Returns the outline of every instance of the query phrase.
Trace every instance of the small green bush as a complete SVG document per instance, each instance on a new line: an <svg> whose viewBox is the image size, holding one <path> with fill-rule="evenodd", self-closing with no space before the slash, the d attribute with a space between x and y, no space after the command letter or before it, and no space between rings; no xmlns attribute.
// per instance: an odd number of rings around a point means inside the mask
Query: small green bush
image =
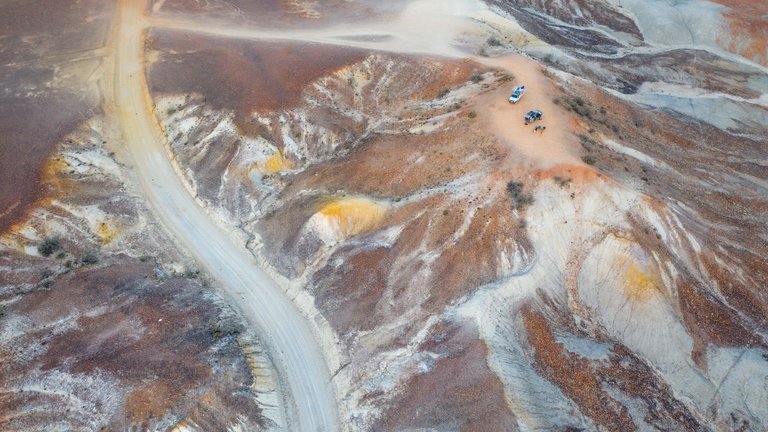
<svg viewBox="0 0 768 432"><path fill-rule="evenodd" d="M513 201L514 207L516 209L521 209L526 206L532 204L534 200L532 195L524 193L524 184L521 182L517 182L513 180L508 182L507 186L507 190L511 197Z"/></svg>
<svg viewBox="0 0 768 432"><path fill-rule="evenodd" d="M94 264L98 262L98 259L94 252L88 252L80 259L81 263L88 265L89 264Z"/></svg>
<svg viewBox="0 0 768 432"><path fill-rule="evenodd" d="M494 36L492 36L487 39L487 43L490 47L491 46L497 47L502 46L502 42Z"/></svg>
<svg viewBox="0 0 768 432"><path fill-rule="evenodd" d="M46 237L40 245L38 245L37 249L40 254L45 257L49 257L61 247L59 239L54 237Z"/></svg>

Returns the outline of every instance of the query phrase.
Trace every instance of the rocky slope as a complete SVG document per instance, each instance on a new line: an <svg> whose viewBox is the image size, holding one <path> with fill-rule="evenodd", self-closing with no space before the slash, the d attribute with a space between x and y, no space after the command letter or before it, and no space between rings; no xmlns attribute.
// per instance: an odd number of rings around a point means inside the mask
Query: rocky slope
<svg viewBox="0 0 768 432"><path fill-rule="evenodd" d="M651 50L677 48L713 50L717 52L728 51L757 64L765 65L768 58L768 49L765 44L768 26L764 17L768 9L768 5L762 2L721 0L710 1L698 0L681 2L625 0L592 1L572 0L485 0L503 15L507 14L528 32L550 45L566 48L570 51L597 56L614 56L639 49Z"/></svg>
<svg viewBox="0 0 768 432"><path fill-rule="evenodd" d="M760 2L524 0L454 1L440 7L471 17L472 29L433 44L459 58L371 50L379 39L333 40L334 45L202 35L189 28L164 29L172 20L250 26L329 28L363 18L381 25L411 5L427 11L435 2L264 2L164 0L151 3L152 28L146 43L146 78L174 165L210 216L230 228L313 322L332 372L342 430L549 431L600 430L761 431L768 428L768 231L768 112L764 7ZM0 237L0 348L1 428L13 430L78 429L278 430L285 425L273 371L253 331L209 290L186 253L175 249L130 186L130 170L112 156L98 112L75 132L46 142L52 158L37 155L44 194ZM521 116L533 108L544 110L545 132L536 134ZM511 87L525 83L529 90L519 105L506 104ZM410 36L394 24L382 40L406 40ZM413 40L414 49L427 52L430 44ZM435 23L424 18L421 36ZM386 47L409 51L408 42ZM433 28L436 39L451 33Z"/></svg>
<svg viewBox="0 0 768 432"><path fill-rule="evenodd" d="M105 76L114 6L109 2L11 1L0 9L1 46L0 51L0 152L0 331L0 431L98 430L187 430L191 428L265 430L283 425L281 402L271 365L254 331L243 324L243 319L218 297L186 252L177 249L133 188L130 170L113 154L123 146L96 86Z"/></svg>
<svg viewBox="0 0 768 432"><path fill-rule="evenodd" d="M98 110L98 95L91 79L101 65L114 7L109 2L83 1L71 6L55 1L15 2L5 4L0 13L0 27L3 31L0 55L0 146L5 154L15 156L0 158L0 181L4 186L0 191L0 231L5 229L25 215L46 192L40 185L40 175L47 156L53 151L53 145L81 122ZM78 23L77 29L73 28L72 23Z"/></svg>
<svg viewBox="0 0 768 432"><path fill-rule="evenodd" d="M258 431L282 422L272 369L253 331L242 324L242 319L214 294L192 260L157 227L145 206L124 185L126 168L115 161L105 145L102 117L94 117L67 136L46 163L44 180L51 195L26 218L0 236L0 355L3 359L0 375L1 430L53 430L144 429L183 430L192 426L207 429L240 428Z"/></svg>
<svg viewBox="0 0 768 432"><path fill-rule="evenodd" d="M481 15L489 38L482 50L496 56L515 47L544 62L541 70L524 59L466 61L273 43L237 43L189 35L155 33L147 74L170 146L190 185L214 215L243 231L253 252L299 297L325 337L346 430L359 430L762 430L768 422L766 380L766 237L765 114L766 75L762 67L698 48L648 49L645 25L614 4L597 2L498 3L497 16ZM264 97L281 88L283 97L225 98L199 85L207 75L227 83L235 72L202 66L195 59L223 55L238 52L237 70L250 70L247 88ZM548 129L542 137L511 123L525 111L501 105L513 83L534 84ZM309 76L293 76L277 51L337 59ZM174 67L189 75L168 85Z"/></svg>

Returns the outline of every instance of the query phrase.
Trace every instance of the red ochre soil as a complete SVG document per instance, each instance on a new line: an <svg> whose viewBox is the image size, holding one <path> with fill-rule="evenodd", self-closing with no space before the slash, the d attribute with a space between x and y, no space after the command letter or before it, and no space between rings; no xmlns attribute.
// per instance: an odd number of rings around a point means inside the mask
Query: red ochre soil
<svg viewBox="0 0 768 432"><path fill-rule="evenodd" d="M222 318L220 309L208 299L199 280L179 278L160 280L155 277L154 263L115 255L92 267L83 267L56 278L51 286L39 285L30 292L1 292L0 301L22 294L21 299L3 308L0 320L0 335L7 341L0 346L0 406L4 407L0 416L0 430L29 430L60 425L80 429L124 430L131 427L149 428L170 413L219 430L239 414L255 425L260 422L260 412L248 387L253 379L233 333L243 330L237 323ZM2 264L20 268L30 265L28 274L20 276L6 271L0 272L0 279L40 283L40 272L56 260L27 259L11 255L0 259ZM62 374L81 385L60 387L48 380ZM98 382L113 383L117 386L101 387ZM25 411L32 406L44 407L33 412ZM91 403L96 404L96 411L88 411ZM87 405L79 406L77 400L84 400ZM103 401L109 401L108 406L99 406Z"/></svg>
<svg viewBox="0 0 768 432"><path fill-rule="evenodd" d="M731 31L734 37L741 41L725 42L725 48L746 58L764 65L768 64L768 18L768 3L760 0L713 0L729 8L723 15L731 22ZM742 40L746 38L746 43Z"/></svg>
<svg viewBox="0 0 768 432"><path fill-rule="evenodd" d="M70 98L39 98L33 101L21 99L3 99L0 105L0 150L3 154L0 163L0 231L5 231L39 204L39 200L50 195L53 191L47 184L44 168L57 143L82 120L79 111L86 109L86 105Z"/></svg>
<svg viewBox="0 0 768 432"><path fill-rule="evenodd" d="M366 55L363 51L324 45L301 44L288 42L264 44L226 39L211 38L171 31L154 30L148 39L148 48L163 52L161 59L149 67L147 74L151 93L156 94L199 93L205 97L207 103L215 107L235 110L240 115L246 116L253 111L278 110L297 104L301 97L303 89L311 82L341 67L360 60ZM180 52L175 55L171 50Z"/></svg>
<svg viewBox="0 0 768 432"><path fill-rule="evenodd" d="M663 430L699 430L702 426L684 404L675 399L668 385L645 363L624 346L617 343L611 347L607 361L594 361L569 351L555 336L572 333L580 337L588 337L581 333L566 312L546 299L526 305L521 311L520 318L526 330L527 340L531 347L536 367L543 376L558 386L596 424L609 431L623 432L637 430L625 406L609 395L606 389L612 387L619 389L625 394L635 399L635 407L641 407L646 413L645 421ZM605 343L611 343L599 334L593 338Z"/></svg>
<svg viewBox="0 0 768 432"><path fill-rule="evenodd" d="M385 2L374 0L356 0L351 2L346 0L265 0L254 1L246 0L214 0L203 2L192 0L153 0L150 9L155 15L164 16L169 15L178 16L185 19L192 18L196 20L225 22L231 25L255 24L261 27L302 27L349 22L356 22L370 18L394 13L404 5L405 0L392 0Z"/></svg>
<svg viewBox="0 0 768 432"><path fill-rule="evenodd" d="M0 9L0 27L3 39L0 55L0 81L10 92L0 95L0 162L0 232L4 231L30 211L37 201L51 191L43 185L45 181L42 170L55 145L80 122L91 115L97 107L97 99L75 88L63 90L62 83L75 84L83 77L64 77L58 86L47 87L54 76L54 68L57 63L88 55L88 51L103 46L106 42L113 4L97 0L85 0L75 4L53 0L7 1Z"/></svg>
<svg viewBox="0 0 768 432"><path fill-rule="evenodd" d="M105 241L90 231L69 208L96 207L105 213L105 219L118 222L122 229L133 231L142 220L142 206L123 189L120 177L104 175L77 175L59 154L45 160L42 169L48 197L34 203L43 213L27 217L4 236L0 261L0 430L150 430L163 423L187 420L206 430L223 430L237 419L249 430L260 430L263 420L251 386L255 382L242 346L254 344L255 338L230 311L222 310L219 302L191 270L186 277L174 276L151 256L135 259L114 249L125 250L137 256L147 249L167 260L178 260L178 254L169 241L161 239L162 249L153 248L163 236L150 225L141 228L137 238ZM49 259L22 253L21 247L36 247L19 232L28 231L46 232L52 219L57 224L61 247ZM77 132L61 143L62 151L92 150L102 143L101 137ZM98 263L83 262L87 251L96 255Z"/></svg>
<svg viewBox="0 0 768 432"><path fill-rule="evenodd" d="M750 176L765 181L760 165L762 144L756 140L734 136L710 126L663 112L649 112L590 86L574 82L567 88L544 84L547 119L563 118L558 126L576 143L560 142L557 151L526 129L513 136L514 108L503 102L509 83L497 85L499 74L483 81L489 86L473 92L457 108L431 104L442 88L452 90L468 80L474 66L447 64L437 66L435 76L425 67L410 100L395 106L374 103L398 91L389 87L382 95L360 95L364 106L385 107L386 115L401 122L361 139L359 129L339 127L351 135L348 146L341 144L331 157L313 162L298 172L277 173L281 180L278 201L254 225L264 244L263 254L279 271L292 278L302 274L325 246L318 238L303 238L302 228L316 211L321 196L337 193L367 196L393 204L379 228L339 246L311 273L306 287L315 298L315 304L357 357L352 358L352 369L369 348L354 337L378 331L383 323L395 325L396 331L380 332L375 350L403 348L427 319L476 288L505 276L498 259L502 252L513 254L515 245L531 253L526 237L524 208L517 213L506 189L508 180L522 181L524 190L560 175L582 188L594 183L616 183L645 195L649 203L660 211L672 208L681 220L682 229L703 242L702 249L718 253L703 260L708 273L700 277L713 284L692 284L688 273L673 281L676 291L670 300L695 342L691 360L703 369L702 356L704 346L739 347L763 346L754 328L765 328L762 288L766 279L766 246L754 233L763 231L768 202L756 192ZM591 420L609 430L633 430L634 407L648 414L648 422L668 430L698 430L697 418L645 361L619 344L613 345L608 364L568 351L555 337L565 331L574 332L570 312L553 312L549 306L528 308L520 318L539 372L564 392ZM448 335L428 348L446 353L429 372L414 375L402 387L403 395L379 421L382 429L416 425L462 427L446 413L456 409L462 419L488 418L497 430L508 430L509 412L494 418L484 410L500 397L487 371L470 369L487 355L475 335L454 343ZM629 213L631 239L684 273L693 271L679 254L699 255L690 244L674 252L633 209ZM283 110L297 106L325 121L334 115L333 109L311 111L298 100L261 115L274 120ZM383 118L350 105L352 86L330 84L343 108L351 107L372 118ZM408 132L409 127L428 124L433 116L456 113L431 133ZM541 167L520 142L544 148L552 163ZM605 137L648 156L645 160L613 150L602 142ZM510 118L505 135L498 133L488 102L496 100L499 119ZM483 382L490 389L484 402L475 404L473 382ZM403 229L391 243L373 236L391 228ZM437 78L452 67L467 72L450 81ZM193 159L199 148L179 150L181 164ZM454 407L453 394L474 402L471 408ZM201 187L215 205L218 185ZM733 282L733 269L744 269L746 283ZM388 77L398 83L414 83L412 75ZM439 251L429 263L417 258L425 251ZM572 107L578 96L588 114L580 114ZM284 149L277 132L263 135ZM410 62L406 57L393 56L400 66ZM634 397L636 407L615 395ZM409 111L408 105L422 102L420 110ZM190 163L196 177L203 167ZM478 176L465 183L456 181L473 174ZM186 94L194 83L187 83L179 93ZM586 338L604 340L605 336L581 335ZM408 312L413 319L399 321ZM608 385L621 390L609 393ZM252 179L241 180L244 188Z"/></svg>
<svg viewBox="0 0 768 432"><path fill-rule="evenodd" d="M429 430L459 430L464 432L483 431L512 431L517 429L517 424L505 401L504 389L500 380L488 367L486 362L487 348L478 336L477 329L471 324L457 325L441 321L431 329L429 337L419 349L434 352L443 356L429 373L415 375L404 385L405 391L397 397L372 430L397 430L423 427Z"/></svg>

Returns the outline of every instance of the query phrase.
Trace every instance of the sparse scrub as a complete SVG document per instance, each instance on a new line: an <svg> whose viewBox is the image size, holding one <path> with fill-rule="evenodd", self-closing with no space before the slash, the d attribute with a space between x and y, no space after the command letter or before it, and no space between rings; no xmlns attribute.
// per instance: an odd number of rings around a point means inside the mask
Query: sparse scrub
<svg viewBox="0 0 768 432"><path fill-rule="evenodd" d="M198 277L201 271L197 270L188 269L184 272L183 277L190 279L194 279Z"/></svg>
<svg viewBox="0 0 768 432"><path fill-rule="evenodd" d="M524 184L521 182L517 182L513 180L508 182L507 186L507 190L511 197L513 201L513 205L514 209L518 210L522 209L526 206L532 204L534 201L533 196L524 192Z"/></svg>
<svg viewBox="0 0 768 432"><path fill-rule="evenodd" d="M476 111L472 110L471 109L468 113L468 117L471 119L473 119L477 117L477 115Z"/></svg>
<svg viewBox="0 0 768 432"><path fill-rule="evenodd" d="M222 331L219 324L214 324L216 325L212 325L210 329L210 333L211 337L215 340L220 339L222 336Z"/></svg>
<svg viewBox="0 0 768 432"><path fill-rule="evenodd" d="M54 237L46 237L40 245L38 245L37 249L40 254L45 257L49 257L61 247L59 239Z"/></svg>
<svg viewBox="0 0 768 432"><path fill-rule="evenodd" d="M502 82L506 82L513 81L515 77L513 76L515 75L509 74L508 73L501 76L500 81Z"/></svg>
<svg viewBox="0 0 768 432"><path fill-rule="evenodd" d="M595 165L597 161L596 160L592 155L585 155L581 157L581 158L584 163L588 165Z"/></svg>
<svg viewBox="0 0 768 432"><path fill-rule="evenodd" d="M478 83L484 80L484 77L480 74L476 74L478 73L474 74L470 77L470 81L474 83Z"/></svg>
<svg viewBox="0 0 768 432"><path fill-rule="evenodd" d="M568 104L567 108L581 116L588 118L592 118L592 111L589 106L589 102L580 97L575 97L568 100Z"/></svg>
<svg viewBox="0 0 768 432"><path fill-rule="evenodd" d="M580 133L579 138L582 146L585 150L589 152L593 151L594 147L597 146L597 142L595 140L588 136Z"/></svg>
<svg viewBox="0 0 768 432"><path fill-rule="evenodd" d="M214 324L211 324L209 328L210 336L215 340L217 340L227 336L234 336L239 334L243 331L239 327L235 326L231 326L225 329L222 329L221 321Z"/></svg>
<svg viewBox="0 0 768 432"><path fill-rule="evenodd" d="M562 188L566 186L573 181L571 178L564 178L560 176L553 176L553 181L559 185Z"/></svg>
<svg viewBox="0 0 768 432"><path fill-rule="evenodd" d="M98 262L98 258L95 253L91 252L87 252L80 260L83 264L87 265L94 264Z"/></svg>
<svg viewBox="0 0 768 432"><path fill-rule="evenodd" d="M487 44L490 46L494 47L498 47L502 46L502 42L497 38L494 36L492 36L487 39Z"/></svg>
<svg viewBox="0 0 768 432"><path fill-rule="evenodd" d="M446 96L450 93L450 90L447 88L443 88L442 91L441 89L437 95L437 98L440 99L444 98Z"/></svg>

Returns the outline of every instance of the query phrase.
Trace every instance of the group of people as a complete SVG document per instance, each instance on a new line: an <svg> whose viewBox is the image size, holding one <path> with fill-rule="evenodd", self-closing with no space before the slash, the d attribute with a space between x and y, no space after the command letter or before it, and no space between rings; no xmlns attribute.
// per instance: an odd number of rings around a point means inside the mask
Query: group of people
<svg viewBox="0 0 768 432"><path fill-rule="evenodd" d="M538 132L542 134L543 134L546 129L546 126L538 125L533 129L534 134L535 133Z"/></svg>

